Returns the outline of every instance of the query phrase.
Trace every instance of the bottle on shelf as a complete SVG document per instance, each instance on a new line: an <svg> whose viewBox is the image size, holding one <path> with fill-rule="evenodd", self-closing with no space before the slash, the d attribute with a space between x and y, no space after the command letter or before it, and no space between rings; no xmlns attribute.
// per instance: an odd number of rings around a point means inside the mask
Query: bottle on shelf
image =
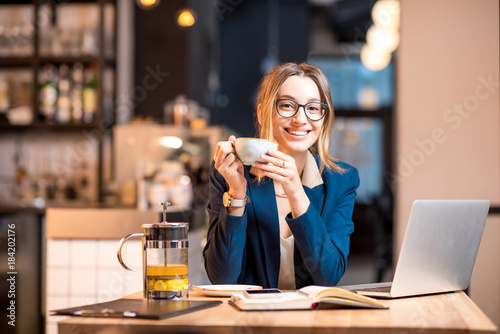
<svg viewBox="0 0 500 334"><path fill-rule="evenodd" d="M70 88L70 79L69 66L65 64L61 64L59 68L58 93L59 91L57 102L57 112L56 117L58 123L65 124L69 123L71 119L71 111Z"/></svg>
<svg viewBox="0 0 500 334"><path fill-rule="evenodd" d="M39 28L39 54L43 56L47 56L51 55L51 46L52 40L51 31L49 28L47 24L43 25Z"/></svg>
<svg viewBox="0 0 500 334"><path fill-rule="evenodd" d="M6 123L8 122L7 115L7 110L8 112L10 106L9 97L9 86L6 77L0 74L0 123Z"/></svg>
<svg viewBox="0 0 500 334"><path fill-rule="evenodd" d="M71 105L72 119L74 123L81 123L83 119L82 90L83 92L83 65L78 62L73 65L72 74L71 100Z"/></svg>
<svg viewBox="0 0 500 334"><path fill-rule="evenodd" d="M40 87L39 104L39 108L40 118L47 123L54 123L55 121L56 107L58 96L56 76L57 76L55 66L51 64L46 64L42 72L42 83Z"/></svg>
<svg viewBox="0 0 500 334"><path fill-rule="evenodd" d="M50 52L52 56L56 56L56 57L64 55L63 54L63 46L61 42L60 34L61 30L56 26L52 26L50 29L50 39L51 45Z"/></svg>
<svg viewBox="0 0 500 334"><path fill-rule="evenodd" d="M95 56L98 54L99 50L98 45L97 32L95 28L90 25L87 25L82 32L82 43L81 41L82 54L85 55Z"/></svg>
<svg viewBox="0 0 500 334"><path fill-rule="evenodd" d="M97 108L97 77L96 70L95 66L92 65L85 70L85 83L83 89L82 95L83 109L83 121L86 123L91 123L94 121L95 115Z"/></svg>
<svg viewBox="0 0 500 334"><path fill-rule="evenodd" d="M188 101L186 96L184 95L177 95L175 99L175 104L173 108L173 115L174 125L185 127L187 126L188 106Z"/></svg>

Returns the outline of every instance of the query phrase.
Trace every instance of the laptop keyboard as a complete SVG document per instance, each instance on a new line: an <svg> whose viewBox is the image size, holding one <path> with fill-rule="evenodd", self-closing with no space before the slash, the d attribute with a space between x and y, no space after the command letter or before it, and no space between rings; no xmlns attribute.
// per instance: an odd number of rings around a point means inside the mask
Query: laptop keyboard
<svg viewBox="0 0 500 334"><path fill-rule="evenodd" d="M382 286L380 287L376 287L362 288L354 290L356 291L363 291L380 292L387 292L387 293L391 291L391 286Z"/></svg>

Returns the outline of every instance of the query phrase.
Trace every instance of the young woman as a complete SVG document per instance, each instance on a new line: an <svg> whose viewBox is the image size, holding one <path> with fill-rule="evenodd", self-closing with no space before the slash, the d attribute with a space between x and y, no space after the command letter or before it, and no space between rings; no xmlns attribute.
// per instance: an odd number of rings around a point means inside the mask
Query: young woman
<svg viewBox="0 0 500 334"><path fill-rule="evenodd" d="M345 272L350 235L353 231L352 213L359 179L357 169L329 156L328 149L334 116L330 91L326 78L318 68L308 64L286 63L269 71L262 80L256 102L257 119L260 138L278 142L278 150L270 150L260 157L268 163L256 163L254 167L245 166L237 158L232 144L233 136L226 142L218 142L210 172L209 199L207 207L209 215L209 226L206 245L203 252L207 274L212 284L250 284L294 290L308 285L336 285ZM232 198L233 205L229 207L227 198Z"/></svg>

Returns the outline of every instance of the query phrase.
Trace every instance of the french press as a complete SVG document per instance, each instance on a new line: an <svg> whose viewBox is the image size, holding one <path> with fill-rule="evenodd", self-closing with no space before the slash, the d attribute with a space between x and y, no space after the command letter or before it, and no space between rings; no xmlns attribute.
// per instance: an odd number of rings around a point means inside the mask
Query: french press
<svg viewBox="0 0 500 334"><path fill-rule="evenodd" d="M143 265L143 285L144 297L148 299L180 299L188 297L188 230L189 224L180 222L168 223L166 217L167 207L171 204L168 202L157 204L162 205L163 217L162 223L150 224L142 224L143 233L133 233L121 239L119 245L117 253L118 260L123 267L128 270L135 271L134 269L130 269L123 261L121 253L124 242L130 238L135 237L142 237Z"/></svg>

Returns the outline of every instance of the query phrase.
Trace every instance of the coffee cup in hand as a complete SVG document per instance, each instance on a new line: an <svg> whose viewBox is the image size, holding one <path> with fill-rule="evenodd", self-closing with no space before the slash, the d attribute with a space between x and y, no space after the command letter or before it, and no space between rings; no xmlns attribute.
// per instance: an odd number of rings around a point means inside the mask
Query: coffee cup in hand
<svg viewBox="0 0 500 334"><path fill-rule="evenodd" d="M279 144L264 139L254 138L248 138L242 137L236 139L233 143L236 153L237 157L241 160L243 164L248 165L253 165L257 162L267 162L260 158L261 155L267 153L269 149L277 150Z"/></svg>

